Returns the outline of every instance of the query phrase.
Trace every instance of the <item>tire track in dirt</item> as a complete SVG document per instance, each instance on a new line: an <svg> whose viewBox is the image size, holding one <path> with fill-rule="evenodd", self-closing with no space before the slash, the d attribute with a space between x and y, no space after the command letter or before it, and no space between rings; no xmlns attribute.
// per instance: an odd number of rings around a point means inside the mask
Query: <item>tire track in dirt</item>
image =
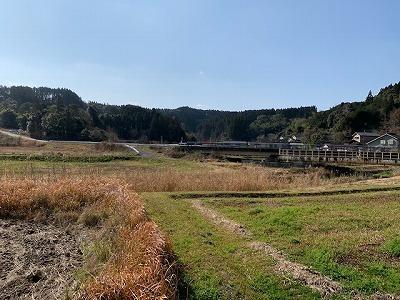
<svg viewBox="0 0 400 300"><path fill-rule="evenodd" d="M257 251L260 251L270 256L275 259L277 263L275 267L275 271L280 274L285 275L289 275L294 279L301 282L306 285L313 289L318 291L321 295L325 296L337 293L341 291L342 287L339 283L304 265L290 261L288 260L282 252L274 248L268 244L263 242L256 242L258 241L249 243L249 247Z"/></svg>

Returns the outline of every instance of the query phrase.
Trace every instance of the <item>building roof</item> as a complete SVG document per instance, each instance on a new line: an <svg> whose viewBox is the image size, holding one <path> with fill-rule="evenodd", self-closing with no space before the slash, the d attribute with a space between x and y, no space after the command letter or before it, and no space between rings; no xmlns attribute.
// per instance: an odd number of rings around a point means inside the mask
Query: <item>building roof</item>
<svg viewBox="0 0 400 300"><path fill-rule="evenodd" d="M247 144L247 142L245 141L222 141L217 143L232 144Z"/></svg>
<svg viewBox="0 0 400 300"><path fill-rule="evenodd" d="M371 136L369 137L374 136L379 137L380 135L379 133L369 132L355 132L353 135L353 136L357 134L361 136Z"/></svg>
<svg viewBox="0 0 400 300"><path fill-rule="evenodd" d="M381 135L378 137L366 143L367 144L369 144L375 141L380 139L385 136L389 136L397 140L398 140L398 137L392 134L386 133L382 135Z"/></svg>

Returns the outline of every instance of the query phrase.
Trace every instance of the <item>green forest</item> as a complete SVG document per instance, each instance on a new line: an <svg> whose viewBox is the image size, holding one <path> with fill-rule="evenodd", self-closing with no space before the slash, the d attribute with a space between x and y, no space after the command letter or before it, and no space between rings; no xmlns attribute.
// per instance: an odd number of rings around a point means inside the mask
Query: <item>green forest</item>
<svg viewBox="0 0 400 300"><path fill-rule="evenodd" d="M92 102L85 102L73 91L63 88L49 88L43 87L35 88L20 86L0 86L0 127L11 129L22 129L35 138L61 140L88 140L92 141L115 140L133 140L141 142L158 141L168 142L191 141L208 141L231 140L270 142L278 141L281 136L287 137L294 135L304 142L314 144L326 142L341 143L348 141L354 131L373 131L400 134L400 83L384 87L376 96L369 92L364 101L342 103L326 111L317 111L316 106L281 109L268 109L234 112L211 110L202 110L185 107L174 109L150 109L132 105L119 106Z"/></svg>
<svg viewBox="0 0 400 300"><path fill-rule="evenodd" d="M42 139L63 140L87 140L91 141L118 140L158 141L162 140L170 142L175 142L186 138L185 133L178 121L173 117L168 117L153 109L147 109L131 105L124 105L120 106L103 104L92 102L86 103L75 93L67 89L54 89L42 87L34 88L19 86L7 87L1 86L0 91L0 127L12 129L19 129L26 130L31 137Z"/></svg>

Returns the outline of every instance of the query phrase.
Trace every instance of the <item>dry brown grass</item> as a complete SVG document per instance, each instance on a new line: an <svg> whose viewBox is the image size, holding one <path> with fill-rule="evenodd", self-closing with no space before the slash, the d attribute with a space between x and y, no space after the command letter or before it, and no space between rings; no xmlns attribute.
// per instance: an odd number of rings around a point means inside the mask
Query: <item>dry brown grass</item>
<svg viewBox="0 0 400 300"><path fill-rule="evenodd" d="M70 221L78 221L82 215L95 213L102 217L102 235L99 239L106 239L112 245L109 257L83 285L78 298L85 299L171 299L176 298L177 277L170 245L163 236L155 223L148 219L139 196L131 191L117 179L97 179L86 177L79 179L66 177L51 181L40 181L24 180L14 181L4 179L0 181L0 218L24 218L40 220L61 220L67 215Z"/></svg>
<svg viewBox="0 0 400 300"><path fill-rule="evenodd" d="M83 166L67 164L42 168L32 164L21 165L19 169L0 169L0 178L51 178L62 177L69 174L76 176L92 176L117 178L129 184L130 189L139 192L159 192L222 191L261 191L322 188L339 184L353 182L361 179L356 177L345 177L329 178L323 169L315 169L292 171L294 170L270 168L255 165L233 164L216 165L211 163L204 163L204 165L193 168L179 168L172 166L141 166L139 161L128 166L123 163L97 164L89 166Z"/></svg>
<svg viewBox="0 0 400 300"><path fill-rule="evenodd" d="M349 181L349 178L341 178L329 179L325 178L323 171L316 169L298 173L294 173L287 170L266 168L258 166L242 166L238 168L222 168L191 170L176 170L170 169L148 170L142 170L139 172L131 172L124 175L125 180L130 183L132 189L139 192L169 192L192 191L257 191L278 190L309 187L315 187L328 184L334 184Z"/></svg>
<svg viewBox="0 0 400 300"><path fill-rule="evenodd" d="M8 136L4 135L0 133L0 146L7 146L5 147L14 146L19 146L21 145L21 141L22 140L18 139Z"/></svg>

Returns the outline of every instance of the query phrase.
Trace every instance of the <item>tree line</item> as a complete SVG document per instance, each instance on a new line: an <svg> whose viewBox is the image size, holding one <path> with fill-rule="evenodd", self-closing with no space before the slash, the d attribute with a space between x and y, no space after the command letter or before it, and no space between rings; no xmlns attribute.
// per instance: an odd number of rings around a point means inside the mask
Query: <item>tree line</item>
<svg viewBox="0 0 400 300"><path fill-rule="evenodd" d="M54 89L45 87L35 88L19 86L8 87L0 86L0 127L26 130L31 137L47 139L100 141L105 140L133 140L145 142L152 141L163 141L167 142L235 140L269 142L280 141L282 137L287 138L294 135L304 142L314 144L330 142L339 143L349 141L354 131L373 131L400 134L400 83L382 88L376 96L370 91L363 102L344 102L328 110L318 112L315 106L281 109L250 110L238 112L193 109L189 107L182 107L175 109L149 109L131 105L113 105L90 102L86 103L73 91L61 88Z"/></svg>

